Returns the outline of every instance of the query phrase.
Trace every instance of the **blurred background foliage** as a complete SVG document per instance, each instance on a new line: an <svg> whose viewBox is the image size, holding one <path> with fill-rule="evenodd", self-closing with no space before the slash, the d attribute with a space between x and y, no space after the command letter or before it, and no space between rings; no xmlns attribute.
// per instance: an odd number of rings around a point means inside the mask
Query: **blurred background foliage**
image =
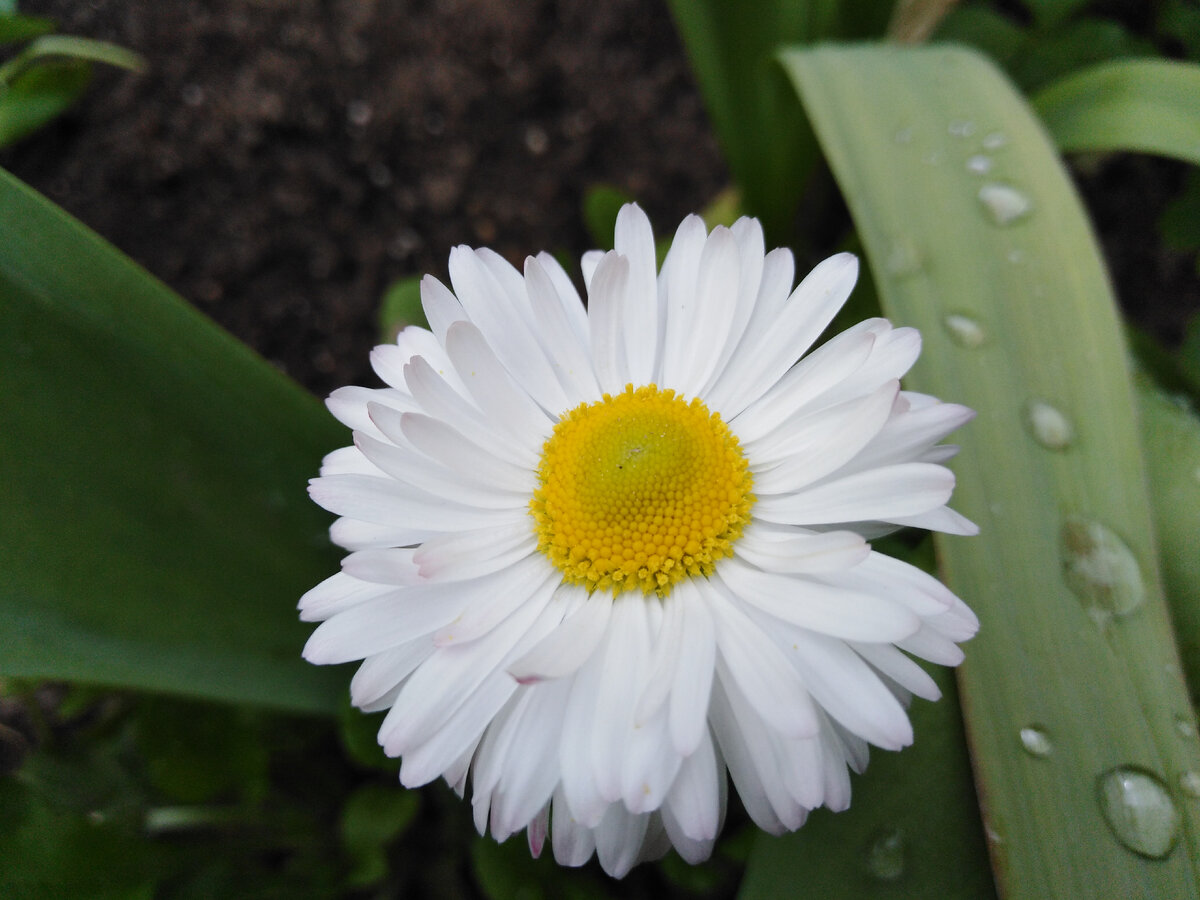
<svg viewBox="0 0 1200 900"><path fill-rule="evenodd" d="M996 877L1005 896L1069 896L1070 860L1056 860L1041 894L1022 887L1019 839L1002 848L978 812L953 678L939 671L946 699L913 708L919 741L902 755L879 754L856 786L856 806L845 816L820 815L788 841L762 840L735 805L712 862L693 869L672 856L615 884L592 865L576 872L530 857L520 837L501 845L474 836L468 808L443 785L405 792L373 740L378 718L359 714L345 699L348 671L309 668L298 659L306 628L294 621L295 598L337 565L323 535L326 520L301 493L321 454L346 440L311 397L69 217L7 175L0 184L0 418L7 423L0 502L0 896L137 898L262 897L775 897L820 885L824 897L990 896ZM711 223L749 212L804 260L839 246L865 250L872 264L846 316L902 311L914 270L940 271L924 246L872 240L870 200L812 93L803 70L834 58L806 56L786 70L778 51L832 42L953 43L974 48L997 65L1080 171L1093 170L1112 154L1134 151L1200 164L1196 61L1200 59L1200 7L1186 0L1126 4L1084 0L767 2L753 17L731 0L671 0L670 5L735 184L706 210ZM1179 343L1132 331L1148 499L1157 534L1132 535L1151 578L1159 567L1193 704L1200 688L1200 567L1197 563L1200 468L1200 318L1192 316ZM82 101L95 62L140 68L139 56L106 43L57 35L53 20L20 14L12 0L0 4L0 144L19 141ZM1200 179L1194 167L1157 221L1158 241L1200 261ZM578 214L597 246L607 246L625 187L603 186L589 192ZM376 326L383 339L421 318L414 280L403 280L385 292ZM886 540L884 550L932 569L933 543L917 534ZM1195 755L1196 719L1186 699L1168 711L1170 736ZM1187 808L1172 865L1195 871L1194 810ZM1200 791L1187 770L1170 775L1168 794L1184 806ZM1137 662L1170 668L1175 657L1169 639ZM964 116L948 123L979 130L958 136L985 143L990 127ZM1020 759L1021 748L977 746L976 755ZM1104 359L1112 385L1126 383L1123 359ZM998 245L985 252L1038 254L1038 247ZM946 215L940 207L910 210L916 221ZM1144 710L1150 732L1162 729L1158 707Z"/></svg>

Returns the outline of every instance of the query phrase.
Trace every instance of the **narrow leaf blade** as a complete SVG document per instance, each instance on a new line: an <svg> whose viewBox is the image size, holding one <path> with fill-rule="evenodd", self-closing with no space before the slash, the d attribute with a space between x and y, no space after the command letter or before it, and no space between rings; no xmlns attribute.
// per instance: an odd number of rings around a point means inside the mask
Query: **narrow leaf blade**
<svg viewBox="0 0 1200 900"><path fill-rule="evenodd" d="M1059 147L1065 151L1134 151L1163 155L1200 165L1200 65L1166 60L1125 60L1098 65L1068 76L1048 86L1033 98L1033 104Z"/></svg>
<svg viewBox="0 0 1200 900"><path fill-rule="evenodd" d="M335 424L312 398L78 223L5 172L0 172L0 380L0 509L0 635L0 674L142 688L329 714L337 709L338 673L305 665L298 656L309 628L296 621L298 595L337 568L324 533L328 519L308 501L303 488L323 454L345 440Z"/></svg>

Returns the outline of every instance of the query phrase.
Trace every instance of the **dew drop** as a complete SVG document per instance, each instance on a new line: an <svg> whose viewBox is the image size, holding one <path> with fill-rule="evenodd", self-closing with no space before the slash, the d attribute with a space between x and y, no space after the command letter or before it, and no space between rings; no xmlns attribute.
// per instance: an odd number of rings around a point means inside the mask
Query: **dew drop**
<svg viewBox="0 0 1200 900"><path fill-rule="evenodd" d="M1190 739L1196 736L1196 727L1191 717L1183 715L1176 715L1175 720L1175 728L1180 737L1186 739Z"/></svg>
<svg viewBox="0 0 1200 900"><path fill-rule="evenodd" d="M1102 814L1115 837L1123 846L1140 855L1154 859L1162 859L1169 855L1177 841L1180 817L1166 788L1156 777L1140 769L1125 766L1114 769L1100 776L1097 782L1097 792Z"/></svg>
<svg viewBox="0 0 1200 900"><path fill-rule="evenodd" d="M1001 132L992 132L985 136L982 141L983 148L987 150L995 150L1007 145L1007 137Z"/></svg>
<svg viewBox="0 0 1200 900"><path fill-rule="evenodd" d="M974 123L968 120L960 120L949 123L948 131L952 137L963 138L968 137L975 133L976 127Z"/></svg>
<svg viewBox="0 0 1200 900"><path fill-rule="evenodd" d="M913 138L913 129L909 127L910 128L903 128L895 132L893 139L894 143L901 145L906 145L911 143Z"/></svg>
<svg viewBox="0 0 1200 900"><path fill-rule="evenodd" d="M960 346L967 348L976 348L984 344L986 340L986 333L981 325L974 319L961 314L949 314L943 320L943 324L952 339Z"/></svg>
<svg viewBox="0 0 1200 900"><path fill-rule="evenodd" d="M983 154L976 154L967 159L965 166L968 172L981 175L988 173L993 167L993 161L991 157Z"/></svg>
<svg viewBox="0 0 1200 900"><path fill-rule="evenodd" d="M1178 781L1179 787L1182 792L1188 796L1194 798L1200 798L1200 772L1193 770L1189 770L1180 774Z"/></svg>
<svg viewBox="0 0 1200 900"><path fill-rule="evenodd" d="M879 831L875 834L868 845L866 853L866 863L868 872L877 880L889 882L896 881L903 875L905 867L905 842L903 833L898 829L890 828Z"/></svg>
<svg viewBox="0 0 1200 900"><path fill-rule="evenodd" d="M1033 726L1028 726L1021 729L1019 735L1022 746L1030 755L1039 758L1048 758L1053 751L1053 745L1048 735L1043 729Z"/></svg>
<svg viewBox="0 0 1200 900"><path fill-rule="evenodd" d="M1016 265L1023 264L1026 260L1026 255L1023 249L1015 248L1006 253L1006 258L1011 264Z"/></svg>
<svg viewBox="0 0 1200 900"><path fill-rule="evenodd" d="M998 183L990 183L980 187L977 196L995 225L1008 226L1029 215L1033 209L1033 202L1028 196L1010 185Z"/></svg>
<svg viewBox="0 0 1200 900"><path fill-rule="evenodd" d="M893 242L889 248L884 262L884 266L889 275L896 277L906 277L915 274L922 269L922 261L920 251L910 240L902 238Z"/></svg>
<svg viewBox="0 0 1200 900"><path fill-rule="evenodd" d="M1053 451L1062 451L1070 445L1074 437L1072 423L1058 408L1042 400L1031 400L1024 407L1025 422L1031 435L1042 446Z"/></svg>
<svg viewBox="0 0 1200 900"><path fill-rule="evenodd" d="M1110 529L1096 521L1077 516L1069 516L1065 521L1060 533L1064 577L1068 586L1101 623L1110 615L1127 616L1141 605L1145 597L1145 588L1137 560L1128 545Z"/></svg>

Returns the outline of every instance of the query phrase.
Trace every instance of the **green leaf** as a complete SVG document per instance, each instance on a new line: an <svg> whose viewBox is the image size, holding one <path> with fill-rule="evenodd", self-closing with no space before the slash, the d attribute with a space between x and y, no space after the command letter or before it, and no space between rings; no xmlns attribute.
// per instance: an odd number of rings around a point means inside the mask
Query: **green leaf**
<svg viewBox="0 0 1200 900"><path fill-rule="evenodd" d="M0 148L10 145L36 131L70 108L85 92L91 80L91 65L85 62L71 61L40 65L25 71L10 84L7 90L0 89Z"/></svg>
<svg viewBox="0 0 1200 900"><path fill-rule="evenodd" d="M908 387L967 404L980 413L962 432L955 505L982 527L978 538L938 537L939 558L946 582L978 612L982 626L959 673L970 746L1000 892L1009 897L1058 898L1195 895L1200 831L1197 804L1179 788L1180 775L1200 769L1200 741L1177 732L1176 717L1190 710L1162 592L1129 376L1112 293L1082 206L1036 118L1003 76L982 56L956 47L913 50L827 47L784 57L866 247L884 309L895 322L920 327L926 344ZM974 129L948 129L948 123L969 118Z"/></svg>
<svg viewBox="0 0 1200 900"><path fill-rule="evenodd" d="M984 6L960 6L951 11L934 35L938 41L964 43L982 50L998 62L1006 65L1026 47L1029 41L1029 36L1026 30L1004 15Z"/></svg>
<svg viewBox="0 0 1200 900"><path fill-rule="evenodd" d="M1082 18L1068 23L1049 32L1033 35L1018 55L1005 66L1014 81L1028 93L1084 67L1122 57L1153 56L1156 51L1152 43L1131 34L1117 22L1100 18Z"/></svg>
<svg viewBox="0 0 1200 900"><path fill-rule="evenodd" d="M414 791L404 790L397 786L368 784L362 786L349 796L342 811L340 825L342 842L352 860L352 868L347 884L356 887L363 887L376 883L387 874L386 846L409 827L417 815L420 795Z"/></svg>
<svg viewBox="0 0 1200 900"><path fill-rule="evenodd" d="M20 42L53 32L56 26L55 20L49 18L15 15L12 9L4 10L4 4L0 1L0 45Z"/></svg>
<svg viewBox="0 0 1200 900"><path fill-rule="evenodd" d="M1087 5L1091 0L1024 0L1024 5L1031 11L1038 28L1048 28L1059 24Z"/></svg>
<svg viewBox="0 0 1200 900"><path fill-rule="evenodd" d="M1137 396L1150 494L1152 501L1165 589L1170 606L1185 672L1194 702L1200 697L1200 555L1196 551L1200 544L1200 421L1183 398L1166 396L1145 379L1139 379Z"/></svg>
<svg viewBox="0 0 1200 900"><path fill-rule="evenodd" d="M411 276L398 280L390 285L383 298L379 313L379 328L382 342L393 343L401 330L412 325L427 327L427 322L421 302L420 287L420 277Z"/></svg>
<svg viewBox="0 0 1200 900"><path fill-rule="evenodd" d="M803 829L782 837L760 836L750 858L738 900L770 900L791 895L796 884L803 884L808 895L826 900L926 897L941 900L981 900L994 895L980 819L974 804L970 767L957 708L952 675L942 668L931 673L946 694L937 704L916 700L911 712L916 738L913 746L895 754L874 750L868 770L853 783L854 799L849 811L836 814L817 809Z"/></svg>
<svg viewBox="0 0 1200 900"><path fill-rule="evenodd" d="M613 248L615 226L617 215L621 207L627 203L632 202L634 198L620 189L607 185L596 185L586 191L583 201L583 216L592 247L607 251Z"/></svg>
<svg viewBox="0 0 1200 900"><path fill-rule="evenodd" d="M1193 251L1200 250L1200 169L1192 168L1188 173L1182 190L1163 210L1158 222L1159 229L1166 245L1172 249L1182 251Z"/></svg>
<svg viewBox="0 0 1200 900"><path fill-rule="evenodd" d="M1040 91L1031 101L1059 147L1065 151L1129 151L1155 153L1200 165L1200 65L1163 60L1127 60L1102 64L1071 75Z"/></svg>
<svg viewBox="0 0 1200 900"><path fill-rule="evenodd" d="M5 461L0 479L0 633L4 635L0 675L74 680L149 689L312 712L334 713L344 679L340 672L308 665L298 655L312 627L298 622L294 608L301 593L337 569L325 532L329 520L303 493L323 454L346 441L346 436L315 400L103 241L7 173L0 172L0 374L0 457Z"/></svg>
<svg viewBox="0 0 1200 900"><path fill-rule="evenodd" d="M67 35L44 35L35 39L18 54L0 67L0 83L10 83L24 70L43 61L56 58L97 62L141 72L145 67L145 60L137 53L108 42Z"/></svg>
<svg viewBox="0 0 1200 900"><path fill-rule="evenodd" d="M788 233L804 185L819 159L812 133L802 117L795 115L795 106L786 82L773 61L774 50L781 42L806 43L837 34L839 5L831 0L763 0L752 12L727 0L670 0L670 5L733 176L742 189L747 210L762 219L766 232L777 241ZM886 16L887 4L875 4Z"/></svg>

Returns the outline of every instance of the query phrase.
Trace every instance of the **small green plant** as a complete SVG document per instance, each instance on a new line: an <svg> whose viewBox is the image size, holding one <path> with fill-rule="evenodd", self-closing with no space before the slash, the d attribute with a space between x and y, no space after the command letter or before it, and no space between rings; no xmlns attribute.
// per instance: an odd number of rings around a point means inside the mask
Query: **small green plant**
<svg viewBox="0 0 1200 900"><path fill-rule="evenodd" d="M16 53L0 64L0 148L10 145L36 131L60 115L80 99L91 82L93 63L98 62L138 71L144 68L144 59L134 52L107 42L72 36L54 34L56 23L48 18L20 15L16 9L16 2L0 3L0 49L25 44Z"/></svg>

